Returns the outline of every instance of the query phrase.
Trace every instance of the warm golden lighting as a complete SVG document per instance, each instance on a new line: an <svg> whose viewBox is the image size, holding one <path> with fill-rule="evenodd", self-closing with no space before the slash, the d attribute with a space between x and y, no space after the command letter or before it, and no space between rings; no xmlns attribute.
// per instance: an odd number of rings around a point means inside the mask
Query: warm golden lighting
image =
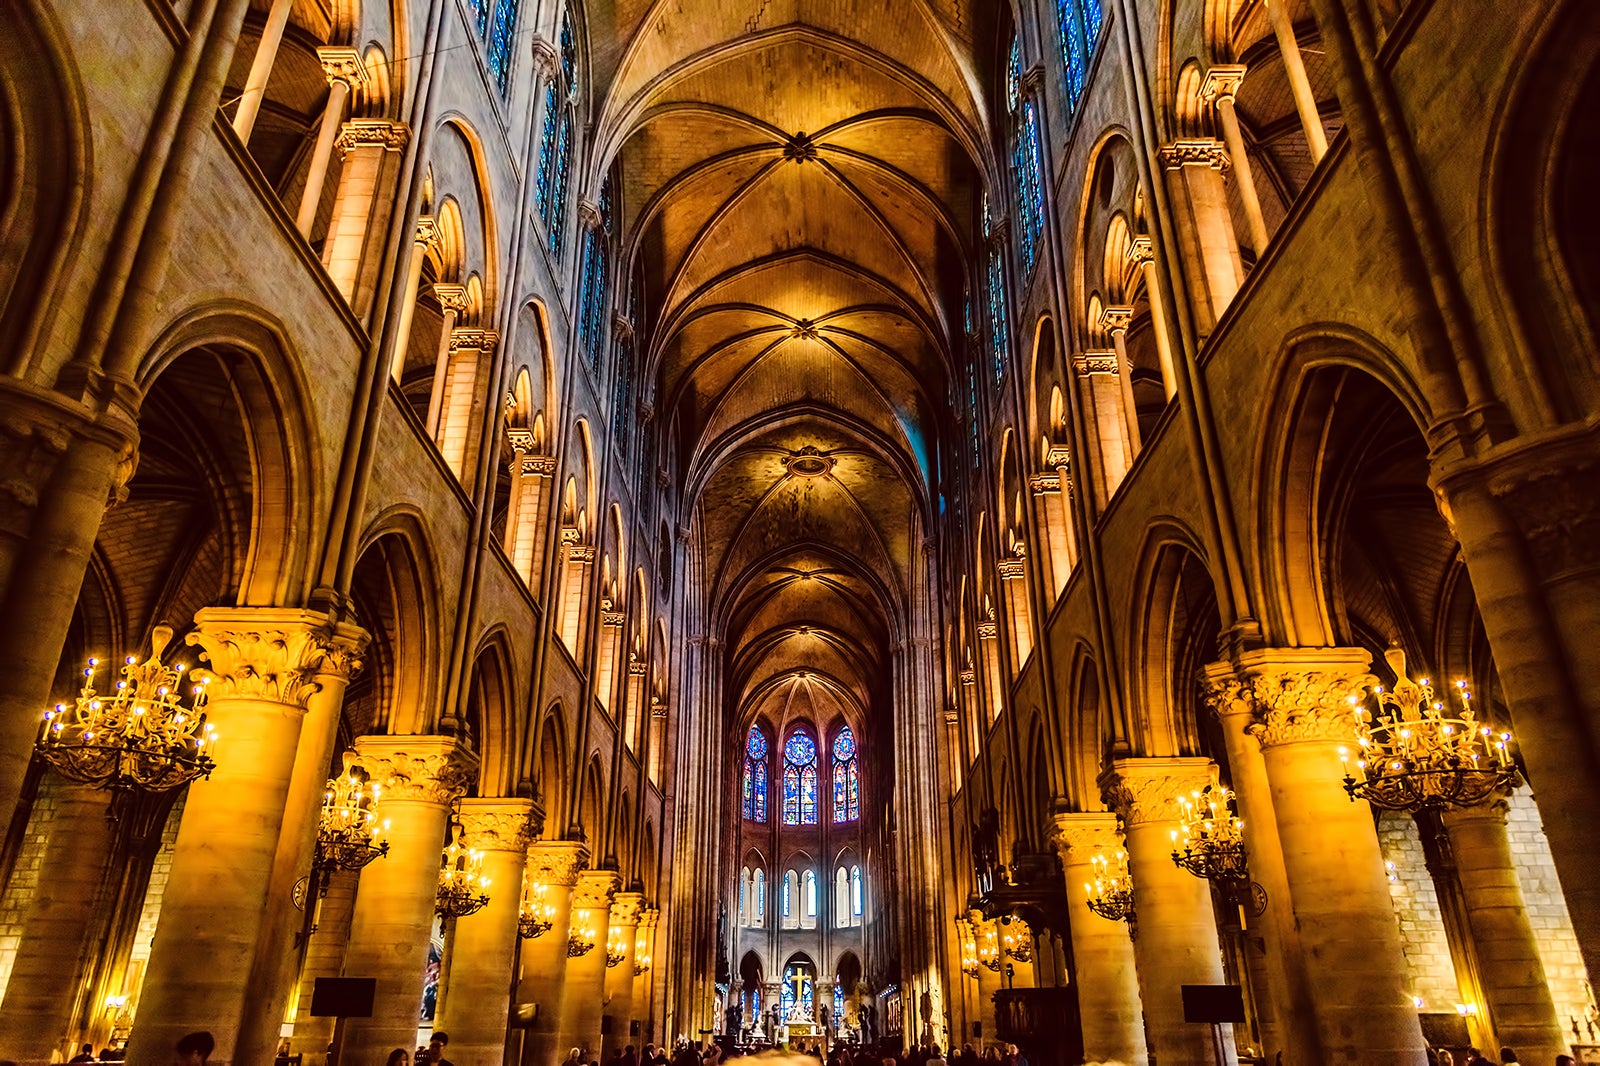
<svg viewBox="0 0 1600 1066"><path fill-rule="evenodd" d="M977 978L979 965L977 943L971 923L962 917L955 918L960 945L961 957L960 969L962 973L971 978Z"/></svg>
<svg viewBox="0 0 1600 1066"><path fill-rule="evenodd" d="M625 943L623 929L615 928L609 931L606 950L606 968L614 968L629 958L630 954Z"/></svg>
<svg viewBox="0 0 1600 1066"><path fill-rule="evenodd" d="M1385 654L1398 679L1392 692L1376 686L1377 709L1374 713L1354 699L1360 750L1354 772L1347 771L1343 784L1353 800L1360 797L1378 808L1409 811L1469 807L1481 804L1515 786L1519 778L1509 750L1511 734L1496 731L1476 720L1466 682L1454 685L1461 712L1454 714L1438 699L1427 677L1414 682L1406 676L1404 652L1394 648Z"/></svg>
<svg viewBox="0 0 1600 1066"><path fill-rule="evenodd" d="M1002 948L993 922L984 922L978 930L977 955L979 963L992 972L999 972L1002 965Z"/></svg>
<svg viewBox="0 0 1600 1066"><path fill-rule="evenodd" d="M519 909L518 930L521 937L527 939L536 939L553 927L556 908L548 902L548 886L537 883L525 885Z"/></svg>
<svg viewBox="0 0 1600 1066"><path fill-rule="evenodd" d="M641 934L636 941L634 959L634 976L639 976L649 971L652 965L652 959L649 946L649 942L646 935Z"/></svg>
<svg viewBox="0 0 1600 1066"><path fill-rule="evenodd" d="M1174 863L1198 877L1227 885L1247 880L1246 855L1242 835L1244 822L1237 815L1237 800L1232 790L1214 784L1180 799L1184 813L1179 828L1173 831L1174 849L1172 855Z"/></svg>
<svg viewBox="0 0 1600 1066"><path fill-rule="evenodd" d="M388 852L388 842L382 838L389 824L378 819L378 803L381 790L360 767L352 767L344 776L327 781L318 829L315 864L324 874L336 868L357 870ZM324 894L328 886L324 877L320 887Z"/></svg>
<svg viewBox="0 0 1600 1066"><path fill-rule="evenodd" d="M1026 923L1013 915L1002 920L1001 940L1005 955L1013 960L1026 963L1032 961L1033 953L1032 934Z"/></svg>
<svg viewBox="0 0 1600 1066"><path fill-rule="evenodd" d="M94 690L98 659L88 659L83 685L73 705L59 704L45 714L36 743L36 751L65 777L93 786L127 791L164 792L211 773L215 764L209 754L217 738L205 715L207 675L200 671L186 706L179 688L187 668L182 664L170 668L160 661L159 652L172 639L171 627L156 626L150 658L141 663L135 656L126 657L115 689L101 696Z"/></svg>
<svg viewBox="0 0 1600 1066"><path fill-rule="evenodd" d="M586 955L594 949L596 933L592 925L586 925L581 929L573 931L569 935L567 954L569 958L577 958Z"/></svg>
<svg viewBox="0 0 1600 1066"><path fill-rule="evenodd" d="M1131 876L1128 869L1126 852L1118 848L1109 860L1103 851L1096 854L1092 859L1094 874L1093 880L1085 885L1088 896L1087 905L1093 913L1112 921L1130 921L1134 915L1134 903Z"/></svg>
<svg viewBox="0 0 1600 1066"><path fill-rule="evenodd" d="M462 830L459 821L452 821L443 854L436 900L436 913L445 918L458 918L472 914L483 908L490 900L486 892L491 880L482 873L483 852L465 848L460 841Z"/></svg>

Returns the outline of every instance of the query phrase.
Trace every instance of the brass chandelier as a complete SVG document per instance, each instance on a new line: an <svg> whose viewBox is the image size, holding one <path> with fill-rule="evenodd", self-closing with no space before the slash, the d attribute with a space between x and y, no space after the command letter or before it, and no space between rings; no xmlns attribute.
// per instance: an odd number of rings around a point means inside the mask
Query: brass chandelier
<svg viewBox="0 0 1600 1066"><path fill-rule="evenodd" d="M595 948L595 931L592 926L586 926L579 930L574 931L569 934L567 953L568 958L578 958L586 955Z"/></svg>
<svg viewBox="0 0 1600 1066"><path fill-rule="evenodd" d="M158 625L152 632L153 651L143 663L134 656L126 657L114 688L102 695L94 688L99 659L88 659L81 690L72 705L58 704L45 714L35 746L39 755L64 776L83 784L125 792L165 792L210 774L216 765L209 753L216 743L216 733L204 714L209 676L200 670L187 702L179 690L187 669L183 664L168 666L160 661L160 651L172 640L172 628Z"/></svg>
<svg viewBox="0 0 1600 1066"><path fill-rule="evenodd" d="M483 852L463 847L460 841L462 830L459 820L453 818L449 829L440 872L435 911L441 918L456 918L468 916L482 909L490 900L485 890L489 887L490 879L482 873Z"/></svg>
<svg viewBox="0 0 1600 1066"><path fill-rule="evenodd" d="M651 970L653 960L650 949L648 940L646 936L642 935L637 938L635 947L633 971L636 978Z"/></svg>
<svg viewBox="0 0 1600 1066"><path fill-rule="evenodd" d="M986 922L979 928L979 938L977 944L977 953L979 964L992 972L999 972L1002 967L1002 949L992 922Z"/></svg>
<svg viewBox="0 0 1600 1066"><path fill-rule="evenodd" d="M979 970L979 965L976 940L971 922L959 916L955 919L960 942L961 958L960 971L969 978L977 978Z"/></svg>
<svg viewBox="0 0 1600 1066"><path fill-rule="evenodd" d="M614 968L620 965L631 956L622 938L622 931L618 929L613 929L608 936L605 959L607 968Z"/></svg>
<svg viewBox="0 0 1600 1066"><path fill-rule="evenodd" d="M536 939L553 928L556 908L547 901L548 885L534 883L525 888L519 908L518 929L519 935L525 939Z"/></svg>
<svg viewBox="0 0 1600 1066"><path fill-rule="evenodd" d="M325 875L319 879L321 894L327 894L327 874L337 869L358 870L388 853L390 843L382 838L389 824L378 820L378 803L381 790L360 767L352 767L344 776L327 782L319 823L314 864L317 871Z"/></svg>
<svg viewBox="0 0 1600 1066"><path fill-rule="evenodd" d="M1094 913L1111 921L1131 921L1134 916L1134 901L1131 877L1128 868L1126 851L1119 849L1114 852L1114 862L1106 857L1102 851L1093 857L1093 880L1085 885L1088 897L1087 906Z"/></svg>
<svg viewBox="0 0 1600 1066"><path fill-rule="evenodd" d="M1005 955L1014 961L1026 963L1033 960L1032 932L1023 920L1012 915L1001 919L1002 925L1001 940Z"/></svg>
<svg viewBox="0 0 1600 1066"><path fill-rule="evenodd" d="M1173 831L1174 850L1171 855L1175 864L1196 876L1216 883L1226 889L1248 881L1245 846L1242 835L1244 822L1237 816L1237 801L1233 790L1213 784L1179 799L1184 812L1179 827Z"/></svg>
<svg viewBox="0 0 1600 1066"><path fill-rule="evenodd" d="M1393 648L1385 656L1398 679L1392 691L1375 686L1376 712L1370 710L1353 697L1360 749L1353 772L1347 767L1344 785L1352 800L1363 799L1382 809L1414 811L1478 806L1516 786L1519 774L1510 753L1511 733L1497 731L1477 720L1471 705L1471 694L1464 680L1454 686L1458 712L1437 697L1427 677L1414 682L1406 675L1404 652Z"/></svg>

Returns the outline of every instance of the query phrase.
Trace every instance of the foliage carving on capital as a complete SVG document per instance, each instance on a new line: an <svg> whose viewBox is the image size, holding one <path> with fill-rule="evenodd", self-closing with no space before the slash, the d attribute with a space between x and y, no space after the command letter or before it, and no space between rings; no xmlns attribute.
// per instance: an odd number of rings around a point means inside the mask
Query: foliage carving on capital
<svg viewBox="0 0 1600 1066"><path fill-rule="evenodd" d="M526 850L534 835L533 804L528 800L465 800L460 815L464 838L470 847L482 851L521 852Z"/></svg>
<svg viewBox="0 0 1600 1066"><path fill-rule="evenodd" d="M1213 138L1183 138L1161 148L1157 155L1165 169L1176 170L1186 166L1204 166L1214 170L1225 171L1231 165L1226 150L1221 142Z"/></svg>
<svg viewBox="0 0 1600 1066"><path fill-rule="evenodd" d="M417 735L413 736L369 736L356 738L354 756L347 756L347 763L360 764L382 788L384 799L414 800L448 806L462 797L475 779L478 766L478 758L460 745L454 737Z"/></svg>
<svg viewBox="0 0 1600 1066"><path fill-rule="evenodd" d="M1123 841L1114 813L1061 814L1053 817L1050 841L1056 849L1064 865L1090 861L1095 853L1102 850L1111 851L1122 847Z"/></svg>
<svg viewBox="0 0 1600 1066"><path fill-rule="evenodd" d="M615 871L603 870L590 870L578 874L572 906L576 910L608 910L612 905L613 898L621 884L621 878Z"/></svg>
<svg viewBox="0 0 1600 1066"><path fill-rule="evenodd" d="M1129 826L1182 819L1184 812L1181 800L1214 781L1215 767L1208 758L1142 758L1118 759L1102 776L1100 782L1102 799Z"/></svg>
<svg viewBox="0 0 1600 1066"><path fill-rule="evenodd" d="M357 50L347 46L321 46L316 49L319 62L330 85L336 82L341 82L352 89L363 86L369 81L366 69Z"/></svg>
<svg viewBox="0 0 1600 1066"><path fill-rule="evenodd" d="M409 140L409 130L404 124L385 119L365 118L353 118L346 121L335 143L342 156L360 147L378 147L397 152L404 150Z"/></svg>
<svg viewBox="0 0 1600 1066"><path fill-rule="evenodd" d="M1231 662L1209 663L1201 677L1201 689L1202 699L1218 721L1226 724L1231 719L1252 719L1255 712L1249 684L1236 673Z"/></svg>
<svg viewBox="0 0 1600 1066"><path fill-rule="evenodd" d="M1355 664L1310 666L1291 663L1282 665L1264 664L1248 668L1249 694L1254 706L1255 721L1247 728L1263 747L1308 741L1356 743L1356 708L1366 691L1378 682L1364 667Z"/></svg>
<svg viewBox="0 0 1600 1066"><path fill-rule="evenodd" d="M1232 98L1236 97L1246 72L1246 67L1241 64L1213 64L1208 70L1203 80L1199 95L1202 100L1213 103L1225 97Z"/></svg>
<svg viewBox="0 0 1600 1066"><path fill-rule="evenodd" d="M544 841L532 843L529 847L527 863L527 878L533 883L559 887L572 888L577 885L580 874L586 870L588 862L587 847L580 842L566 841Z"/></svg>
<svg viewBox="0 0 1600 1066"><path fill-rule="evenodd" d="M610 923L613 927L638 926L645 907L645 898L642 892L618 892L611 903Z"/></svg>
<svg viewBox="0 0 1600 1066"><path fill-rule="evenodd" d="M206 608L196 614L196 629L187 634L187 642L200 648L200 658L210 665L201 672L211 686L211 699L250 699L274 702L303 711L323 682L318 678L332 676L348 679L360 666L368 635L355 625L330 623L326 615L297 609L257 608Z"/></svg>

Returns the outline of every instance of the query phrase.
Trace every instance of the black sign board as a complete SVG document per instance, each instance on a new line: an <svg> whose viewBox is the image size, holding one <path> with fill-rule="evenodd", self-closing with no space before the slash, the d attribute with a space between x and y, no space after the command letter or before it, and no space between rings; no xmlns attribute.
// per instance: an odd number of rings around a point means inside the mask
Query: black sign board
<svg viewBox="0 0 1600 1066"><path fill-rule="evenodd" d="M373 1011L376 978L349 978L317 977L314 984L310 1015L322 1017L370 1017Z"/></svg>
<svg viewBox="0 0 1600 1066"><path fill-rule="evenodd" d="M1181 990L1185 1021L1191 1023L1230 1023L1246 1021L1240 986L1233 985L1182 985Z"/></svg>

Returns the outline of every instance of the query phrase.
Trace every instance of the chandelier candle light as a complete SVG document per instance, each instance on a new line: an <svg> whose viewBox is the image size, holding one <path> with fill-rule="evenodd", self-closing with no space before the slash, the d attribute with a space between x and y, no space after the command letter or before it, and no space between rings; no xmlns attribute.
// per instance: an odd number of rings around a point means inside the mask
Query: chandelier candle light
<svg viewBox="0 0 1600 1066"><path fill-rule="evenodd" d="M388 841L382 839L389 823L379 821L377 809L381 788L370 781L366 772L359 767L352 767L344 776L328 780L319 823L315 864L323 874L330 873L335 869L359 870L389 851ZM327 885L325 876L320 885L321 893L326 895Z"/></svg>
<svg viewBox="0 0 1600 1066"><path fill-rule="evenodd" d="M458 820L453 820L444 850L436 901L436 913L445 918L457 918L471 915L486 906L490 899L485 890L489 887L490 879L482 873L483 852L464 848L460 842L462 828Z"/></svg>
<svg viewBox="0 0 1600 1066"><path fill-rule="evenodd" d="M548 885L534 883L526 887L519 907L518 932L523 939L536 939L553 927L556 908L547 901Z"/></svg>
<svg viewBox="0 0 1600 1066"><path fill-rule="evenodd" d="M636 941L634 959L634 976L640 976L649 971L652 965L652 959L647 938L643 936L639 936Z"/></svg>
<svg viewBox="0 0 1600 1066"><path fill-rule="evenodd" d="M60 704L44 714L35 749L56 770L73 781L123 792L165 792L211 773L215 764L209 753L217 737L204 712L209 675L197 669L187 705L179 689L187 667L163 665L159 653L172 640L172 628L158 625L152 632L152 653L142 664L134 655L126 658L121 670L122 678L107 694L96 693L95 675L100 663L89 658L82 687L72 706Z"/></svg>
<svg viewBox="0 0 1600 1066"><path fill-rule="evenodd" d="M630 957L622 938L622 929L613 929L608 936L608 941L606 951L606 968L615 968Z"/></svg>
<svg viewBox="0 0 1600 1066"><path fill-rule="evenodd" d="M956 921L960 938L961 958L960 971L970 978L977 978L979 965L976 940L970 922L958 917Z"/></svg>
<svg viewBox="0 0 1600 1066"><path fill-rule="evenodd" d="M1174 848L1172 857L1175 864L1198 877L1227 886L1247 881L1246 853L1242 835L1244 823L1237 815L1237 800L1232 790L1213 784L1180 799L1184 813L1179 828L1173 831Z"/></svg>
<svg viewBox="0 0 1600 1066"><path fill-rule="evenodd" d="M1006 956L1015 961L1026 963L1032 961L1033 951L1031 929L1019 918L1012 916L1002 920L1003 926L1001 937Z"/></svg>
<svg viewBox="0 0 1600 1066"><path fill-rule="evenodd" d="M1479 806L1515 786L1519 776L1509 750L1511 734L1494 730L1476 719L1465 680L1454 685L1459 714L1438 699L1427 677L1414 682L1406 675L1404 651L1391 648L1385 655L1398 680L1392 690L1374 687L1377 708L1374 713L1353 696L1360 750L1353 773L1347 766L1343 785L1353 800L1361 798L1382 809L1414 811Z"/></svg>
<svg viewBox="0 0 1600 1066"><path fill-rule="evenodd" d="M587 926L582 929L569 934L567 953L569 958L578 958L586 955L595 948L595 929L591 926Z"/></svg>
<svg viewBox="0 0 1600 1066"><path fill-rule="evenodd" d="M1086 883L1087 906L1094 913L1111 921L1131 921L1134 915L1134 899L1126 852L1119 848L1114 854L1114 862L1102 852L1096 854L1092 860L1094 875L1093 881Z"/></svg>

